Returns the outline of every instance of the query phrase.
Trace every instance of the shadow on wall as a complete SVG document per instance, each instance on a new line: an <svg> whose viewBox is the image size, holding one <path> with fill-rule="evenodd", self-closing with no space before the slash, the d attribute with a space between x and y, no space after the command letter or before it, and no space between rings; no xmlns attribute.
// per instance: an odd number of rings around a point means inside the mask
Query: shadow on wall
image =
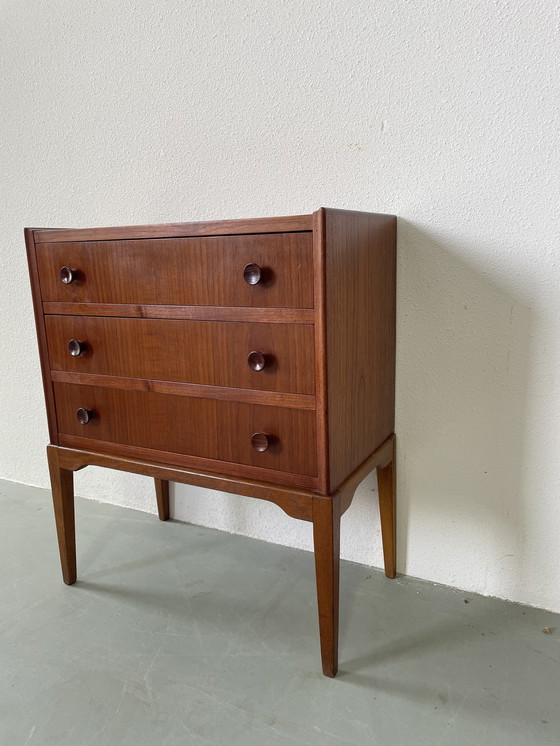
<svg viewBox="0 0 560 746"><path fill-rule="evenodd" d="M399 571L487 593L507 596L525 583L522 553L524 541L524 507L521 500L525 418L531 341L531 308L509 289L507 279L467 263L464 247L451 242L446 246L409 221L399 220L398 328L397 365L397 421L399 480ZM491 259L493 247L488 247L487 256Z"/></svg>
<svg viewBox="0 0 560 746"><path fill-rule="evenodd" d="M484 254L487 266L492 266L493 245L476 252L451 240L445 244L409 221L398 219L397 437L398 441L398 572L493 595L528 599L535 570L524 557L526 507L522 502L525 423L532 322L530 306L508 287L508 280L466 261L465 257ZM310 549L312 545L311 525L288 518L279 508L243 497L212 495L181 485L172 489L172 514L179 519ZM359 487L350 510L344 515L341 536L342 556L353 561L382 566L378 510L375 474L370 474Z"/></svg>

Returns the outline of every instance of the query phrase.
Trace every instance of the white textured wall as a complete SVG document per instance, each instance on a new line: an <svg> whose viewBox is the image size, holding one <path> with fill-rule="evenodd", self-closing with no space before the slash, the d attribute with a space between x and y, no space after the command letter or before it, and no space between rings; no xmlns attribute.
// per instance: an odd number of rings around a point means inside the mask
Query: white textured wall
<svg viewBox="0 0 560 746"><path fill-rule="evenodd" d="M45 447L47 435L22 234L23 226L70 227L248 217L310 212L323 205L395 213L399 216L399 278L397 430L399 439L399 571L560 611L560 423L559 130L559 3L530 0L453 2L332 0L319 3L299 1L103 0L26 3L6 0L0 5L2 198L0 255L2 271L1 477L46 487ZM176 517L291 545L311 548L310 526L288 518L274 505L177 486L175 493ZM368 478L343 522L343 556L359 562L382 565L373 478ZM90 469L77 474L77 493L146 510L155 509L150 479Z"/></svg>

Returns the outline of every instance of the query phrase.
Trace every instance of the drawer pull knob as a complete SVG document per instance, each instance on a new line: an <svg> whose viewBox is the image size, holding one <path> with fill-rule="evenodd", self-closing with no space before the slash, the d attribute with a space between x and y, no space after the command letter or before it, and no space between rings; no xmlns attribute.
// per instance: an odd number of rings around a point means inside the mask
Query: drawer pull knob
<svg viewBox="0 0 560 746"><path fill-rule="evenodd" d="M254 263L249 263L244 267L243 274L244 279L247 284L251 285L255 285L259 283L262 278L262 272L261 268L258 264Z"/></svg>
<svg viewBox="0 0 560 746"><path fill-rule="evenodd" d="M258 452L264 452L268 450L273 441L273 437L267 434L258 432L253 434L251 440L251 444L254 450Z"/></svg>
<svg viewBox="0 0 560 746"><path fill-rule="evenodd" d="M79 408L76 413L77 418L79 423L83 425L88 424L94 415L93 411L83 408Z"/></svg>
<svg viewBox="0 0 560 746"><path fill-rule="evenodd" d="M67 285L72 283L72 282L76 281L78 274L76 270L72 270L69 266L64 266L60 269L59 276L62 283Z"/></svg>
<svg viewBox="0 0 560 746"><path fill-rule="evenodd" d="M258 351L251 351L247 357L249 367L254 371L262 371L266 367L267 363L267 358L262 352Z"/></svg>
<svg viewBox="0 0 560 746"><path fill-rule="evenodd" d="M85 353L86 349L86 344L76 339L70 339L67 346L68 351L72 356L76 357L81 355Z"/></svg>

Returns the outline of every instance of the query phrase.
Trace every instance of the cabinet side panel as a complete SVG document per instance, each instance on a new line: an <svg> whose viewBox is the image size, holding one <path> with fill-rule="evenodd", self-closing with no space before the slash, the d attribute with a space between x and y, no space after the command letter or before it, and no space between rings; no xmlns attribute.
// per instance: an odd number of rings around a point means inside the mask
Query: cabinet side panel
<svg viewBox="0 0 560 746"><path fill-rule="evenodd" d="M58 430L52 383L50 377L50 368L47 342L38 269L37 265L36 248L33 229L24 229L25 238L35 319L45 400L47 413L50 442L58 445Z"/></svg>
<svg viewBox="0 0 560 746"><path fill-rule="evenodd" d="M394 431L395 377L396 267L396 220L395 216L350 212L326 209L325 215L326 281L326 338L328 397L328 430L331 492L379 446Z"/></svg>

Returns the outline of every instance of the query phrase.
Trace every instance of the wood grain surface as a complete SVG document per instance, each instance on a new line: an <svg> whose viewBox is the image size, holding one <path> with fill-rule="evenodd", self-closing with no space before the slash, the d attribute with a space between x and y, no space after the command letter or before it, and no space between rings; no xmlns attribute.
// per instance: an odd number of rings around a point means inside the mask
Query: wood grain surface
<svg viewBox="0 0 560 746"><path fill-rule="evenodd" d="M166 319L177 319L231 321L265 323L313 324L315 317L313 309L291 308L267 308L199 306L128 304L83 303L45 301L42 305L44 313L48 315L74 315Z"/></svg>
<svg viewBox="0 0 560 746"><path fill-rule="evenodd" d="M42 376L43 389L46 406L50 443L57 443L58 431L52 383L50 379L48 348L47 341L45 323L42 307L41 289L37 262L36 249L34 241L34 231L26 228L24 233L25 239L29 273L31 287L40 363Z"/></svg>
<svg viewBox="0 0 560 746"><path fill-rule="evenodd" d="M53 503L59 550L63 579L67 585L73 584L77 578L76 546L75 533L75 511L74 500L73 471L62 467L58 460L59 450L50 446L47 451Z"/></svg>
<svg viewBox="0 0 560 746"><path fill-rule="evenodd" d="M170 515L169 481L161 479L156 477L154 480L155 484L156 498L158 510L158 516L161 521L165 521L169 519Z"/></svg>
<svg viewBox="0 0 560 746"><path fill-rule="evenodd" d="M322 666L324 675L332 678L336 675L338 668L339 585L340 551L340 523L341 515L339 494L327 497L317 495L313 499L313 529L317 595Z"/></svg>
<svg viewBox="0 0 560 746"><path fill-rule="evenodd" d="M166 237L177 237L284 232L310 231L312 227L312 215L307 215L277 217L194 222L151 225L123 226L71 229L34 229L36 243L67 241L94 241L136 238L143 239Z"/></svg>
<svg viewBox="0 0 560 746"><path fill-rule="evenodd" d="M123 377L61 371L54 371L50 373L53 382L75 384L131 390L200 398L205 398L296 409L315 410L315 397L307 395L281 392L265 391L198 384Z"/></svg>
<svg viewBox="0 0 560 746"><path fill-rule="evenodd" d="M314 476L316 472L314 412L253 405L234 402L60 383L55 383L54 387L60 434L146 448L156 451L173 452L226 462L238 463L276 470ZM263 453L256 452L251 446L251 437L256 432L271 433L277 444ZM82 426L75 415L79 407L95 413L90 422Z"/></svg>
<svg viewBox="0 0 560 746"><path fill-rule="evenodd" d="M324 494L328 494L330 482L328 405L327 350L326 293L326 261L325 208L321 208L313 214L314 223L313 238L314 281L315 373L316 404L317 452L319 491Z"/></svg>
<svg viewBox="0 0 560 746"><path fill-rule="evenodd" d="M312 233L303 233L133 240L50 243L38 244L37 256L43 301L132 304L238 306L311 308L313 298ZM243 276L244 266L252 261L263 268L264 280L256 285L248 285ZM59 272L64 265L76 272L78 279L67 285L61 282Z"/></svg>
<svg viewBox="0 0 560 746"><path fill-rule="evenodd" d="M324 219L326 337L325 341L328 425L329 487L331 494L394 430L395 372L396 260L396 218L391 216L326 209Z"/></svg>
<svg viewBox="0 0 560 746"><path fill-rule="evenodd" d="M115 457L157 463L174 468L178 468L218 474L228 474L232 479L241 478L248 478L265 482L272 486L282 486L289 488L312 490L317 490L317 477L245 464L238 462L230 462L167 451L158 450L137 446L92 439L78 436L61 434L59 438L60 445L68 448L94 452Z"/></svg>
<svg viewBox="0 0 560 746"><path fill-rule="evenodd" d="M135 319L77 316L45 316L51 369L56 370L135 378L142 378L251 389L289 392L312 395L314 391L314 364L313 325L260 324L202 321ZM262 351L267 361L263 370L255 371L248 366L248 355L253 351ZM74 358L68 351L68 341L75 338L85 346L84 353Z"/></svg>
<svg viewBox="0 0 560 746"><path fill-rule="evenodd" d="M88 465L114 469L153 477L157 479L190 484L216 490L274 502L293 518L309 521L313 521L312 508L313 492L294 486L279 485L268 481L262 481L257 478L251 479L241 475L235 476L224 473L214 473L196 468L181 467L130 457L117 456L85 449L54 446L47 446L47 452L55 450L61 468L76 471ZM312 482L311 477L304 478L299 478Z"/></svg>

